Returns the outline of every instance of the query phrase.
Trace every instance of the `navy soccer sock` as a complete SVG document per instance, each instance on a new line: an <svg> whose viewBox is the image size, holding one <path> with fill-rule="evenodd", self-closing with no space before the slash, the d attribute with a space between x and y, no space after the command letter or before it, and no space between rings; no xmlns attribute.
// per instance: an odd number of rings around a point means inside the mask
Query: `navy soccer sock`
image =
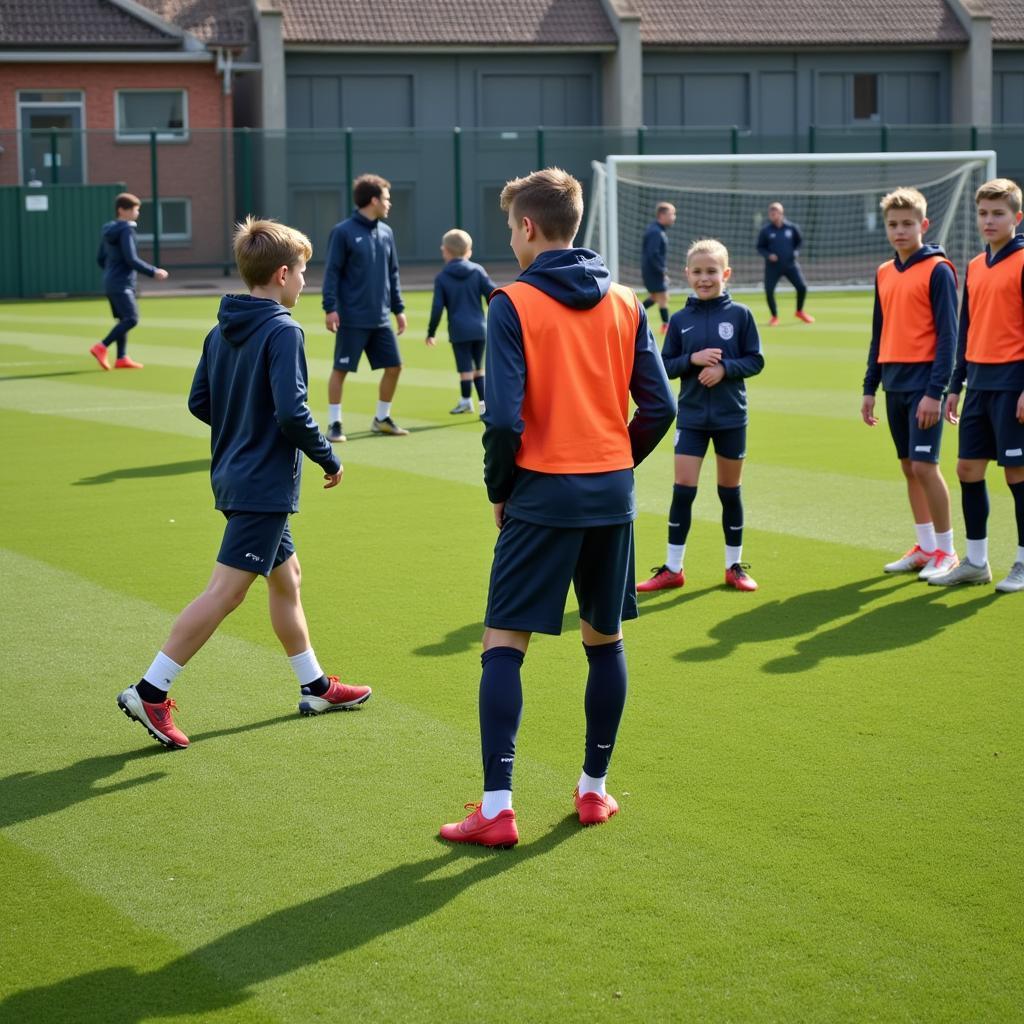
<svg viewBox="0 0 1024 1024"><path fill-rule="evenodd" d="M961 492L962 508L965 524L965 532L967 540L981 540L987 538L987 521L989 513L989 500L985 480L973 482L967 482L961 481Z"/></svg>
<svg viewBox="0 0 1024 1024"><path fill-rule="evenodd" d="M473 381L477 394L478 399L482 401L484 400L485 392L485 375L481 375L474 378Z"/></svg>
<svg viewBox="0 0 1024 1024"><path fill-rule="evenodd" d="M642 305L646 309L650 309L654 305L656 300L649 296L643 301Z"/></svg>
<svg viewBox="0 0 1024 1024"><path fill-rule="evenodd" d="M719 485L717 489L722 506L722 523L726 546L737 547L742 546L743 528L743 508L741 492L741 487L724 487Z"/></svg>
<svg viewBox="0 0 1024 1024"><path fill-rule="evenodd" d="M481 657L482 671L479 694L479 710L485 791L511 790L516 738L523 710L521 675L524 653L512 647L497 647L484 652Z"/></svg>
<svg viewBox="0 0 1024 1024"><path fill-rule="evenodd" d="M804 305L807 293L807 290L806 286L800 285L796 287L796 308L798 312L803 310Z"/></svg>
<svg viewBox="0 0 1024 1024"><path fill-rule="evenodd" d="M320 697L324 695L330 687L330 683L326 676L322 675L319 679L300 687L300 692L304 695Z"/></svg>
<svg viewBox="0 0 1024 1024"><path fill-rule="evenodd" d="M667 307L659 307L659 312L662 323L667 324L669 319L669 311Z"/></svg>
<svg viewBox="0 0 1024 1024"><path fill-rule="evenodd" d="M1008 485L1014 499L1018 542L1018 546L1024 547L1024 480L1017 483Z"/></svg>
<svg viewBox="0 0 1024 1024"><path fill-rule="evenodd" d="M469 380L460 380L460 390L461 398L465 400L471 398L472 388L472 382Z"/></svg>
<svg viewBox="0 0 1024 1024"><path fill-rule="evenodd" d="M685 544L692 521L692 505L697 493L697 488L686 485L674 484L673 489L673 495L669 513L668 543L676 545Z"/></svg>
<svg viewBox="0 0 1024 1024"><path fill-rule="evenodd" d="M587 724L583 772L594 778L603 778L607 773L627 694L627 672L623 639L600 645L583 644L589 664L589 670L584 703Z"/></svg>
<svg viewBox="0 0 1024 1024"><path fill-rule="evenodd" d="M144 702L152 704L161 704L168 699L167 692L154 686L143 677L136 685L136 690Z"/></svg>
<svg viewBox="0 0 1024 1024"><path fill-rule="evenodd" d="M778 313L777 304L775 298L775 284L765 286L766 301L772 317L777 317Z"/></svg>

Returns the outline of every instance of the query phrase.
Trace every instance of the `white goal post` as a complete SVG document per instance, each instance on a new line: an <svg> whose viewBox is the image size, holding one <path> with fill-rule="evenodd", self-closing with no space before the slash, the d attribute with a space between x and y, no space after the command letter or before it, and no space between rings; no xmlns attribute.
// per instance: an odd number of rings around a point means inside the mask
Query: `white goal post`
<svg viewBox="0 0 1024 1024"><path fill-rule="evenodd" d="M802 230L801 265L809 285L821 288L870 288L876 267L891 254L878 204L882 196L897 187L913 186L927 198L930 225L925 241L942 244L961 274L969 258L981 249L974 222L974 191L983 181L996 176L996 152L988 151L670 155L612 155L592 165L594 173L583 244L603 254L615 281L641 289L640 256L643 232L653 219L656 203L664 201L676 205L678 221L669 231L669 273L673 289L686 287L682 267L689 242L706 236L720 239L730 250L734 290L759 286L765 264L756 251L756 240L770 201L782 201L788 218Z"/></svg>

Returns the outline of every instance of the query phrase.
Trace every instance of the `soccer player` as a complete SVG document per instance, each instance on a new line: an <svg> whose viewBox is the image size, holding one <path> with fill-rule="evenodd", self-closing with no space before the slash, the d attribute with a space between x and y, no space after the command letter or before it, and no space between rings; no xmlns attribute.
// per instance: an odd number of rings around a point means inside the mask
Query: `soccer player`
<svg viewBox="0 0 1024 1024"><path fill-rule="evenodd" d="M472 239L468 232L453 228L442 237L441 251L446 267L435 277L432 306L427 332L426 345L432 347L436 344L435 335L443 311L447 311L448 332L460 381L460 398L456 406L450 410L451 414L473 413L472 390L475 386L480 403L480 414L485 412L485 376L483 368L486 328L482 302L486 302L496 286L483 267L470 261L472 254Z"/></svg>
<svg viewBox="0 0 1024 1024"><path fill-rule="evenodd" d="M104 224L96 262L104 270L104 287L112 313L117 322L104 339L91 347L89 351L105 371L111 370L106 349L114 342L117 347L117 356L114 366L118 369L140 369L144 366L127 355L127 334L140 322L136 291L137 273L141 272L157 280L165 280L169 275L165 269L154 267L139 257L135 240L136 223L141 209L141 200L133 194L125 192L115 197L115 219Z"/></svg>
<svg viewBox="0 0 1024 1024"><path fill-rule="evenodd" d="M713 443L716 456L718 493L722 506L722 523L725 539L725 584L743 592L758 589L742 560L743 513L741 478L746 449L747 403L745 379L761 372L764 364L757 327L750 309L733 301L725 289L731 273L727 248L718 240L706 239L692 243L686 258L686 277L694 294L672 318L661 355L669 378L681 379L675 442L675 480L669 515L666 563L654 569L652 577L636 586L638 591L647 592L681 587L685 585L684 557L701 468L709 443Z"/></svg>
<svg viewBox="0 0 1024 1024"><path fill-rule="evenodd" d="M288 657L300 687L299 712L306 715L355 707L370 698L370 688L344 685L335 677L325 677L312 648L300 594L300 569L289 529L289 515L297 512L303 453L322 468L327 490L340 484L343 468L310 413L307 403L307 369L302 328L289 316L304 285L305 266L313 251L306 235L273 221L249 218L235 230L234 251L239 271L251 294L224 296L216 325L206 337L188 401L191 414L211 426L211 477L216 506L228 520L214 570L206 589L178 617L167 640L139 682L119 693L117 704L128 717L139 721L156 740L171 748L187 748L189 739L174 722L168 691L182 669L232 611L241 604L257 575L267 578L271 624Z"/></svg>
<svg viewBox="0 0 1024 1024"><path fill-rule="evenodd" d="M656 207L655 218L644 232L642 243L641 270L644 285L649 294L642 304L646 310L657 303L662 326L662 333L666 332L669 318L668 291L670 282L667 271L668 263L668 238L667 231L676 221L676 208L669 202L659 202Z"/></svg>
<svg viewBox="0 0 1024 1024"><path fill-rule="evenodd" d="M775 289L780 279L784 277L791 282L796 290L796 317L809 325L815 319L804 311L807 288L798 260L802 237L798 226L785 218L782 202L774 201L768 207L768 219L761 229L757 242L757 251L765 260L764 284L767 302L771 315L769 326L779 325L778 309L775 298Z"/></svg>
<svg viewBox="0 0 1024 1024"><path fill-rule="evenodd" d="M930 577L931 585L983 584L992 580L988 559L987 523L989 508L985 477L988 462L994 458L1002 468L1014 501L1018 545L1016 557L1008 575L995 586L1000 592L1024 591L1024 236L1017 233L1022 220L1022 189L1010 179L998 178L984 183L976 193L977 224L987 248L968 264L962 300L956 363L945 409L947 421L960 424L957 472L960 482L967 541L966 559L946 574ZM968 390L962 413L958 418L959 396L966 379Z"/></svg>
<svg viewBox="0 0 1024 1024"><path fill-rule="evenodd" d="M946 573L959 563L954 549L949 492L938 465L942 430L942 404L951 374L956 344L956 274L941 246L922 243L929 225L926 198L915 188L900 188L886 195L880 203L888 239L897 254L877 269L872 334L862 394L861 417L868 426L876 426L875 397L880 382L884 387L889 428L907 485L908 496L915 523L916 542L902 557L883 566L886 573L917 572L921 580Z"/></svg>
<svg viewBox="0 0 1024 1024"><path fill-rule="evenodd" d="M346 375L356 372L364 350L372 370L383 368L371 432L401 437L410 433L397 425L391 416L392 402L402 367L396 332L391 329L389 316L394 313L398 336L405 331L407 324L400 287L398 261L393 232L385 222L391 208L390 182L380 176L369 174L354 179L352 193L356 209L351 216L333 227L328 240L328 254L322 289L326 328L335 335L334 365L328 385L328 439L333 442L345 442L342 421L342 395Z"/></svg>
<svg viewBox="0 0 1024 1024"><path fill-rule="evenodd" d="M443 825L441 837L456 842L508 847L519 841L511 790L516 739L523 707L521 669L532 632L559 634L570 580L579 601L582 641L590 665L584 704L586 719L585 761L573 801L582 825L604 823L620 809L604 784L626 696L627 676L621 622L637 615L633 579L634 467L656 447L673 417L672 393L644 312L632 291L614 283L598 254L572 246L583 212L581 185L565 171L550 168L507 182L501 194L501 209L507 212L513 252L523 272L515 282L493 294L488 317L485 481L499 532L490 577L479 700L484 778L484 796L463 821ZM630 394L638 406L631 421L628 414Z"/></svg>

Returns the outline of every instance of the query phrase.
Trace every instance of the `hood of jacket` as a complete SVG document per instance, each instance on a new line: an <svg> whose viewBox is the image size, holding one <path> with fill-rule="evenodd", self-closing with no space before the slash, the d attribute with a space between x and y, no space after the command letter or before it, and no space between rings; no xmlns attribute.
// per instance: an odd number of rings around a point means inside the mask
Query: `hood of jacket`
<svg viewBox="0 0 1024 1024"><path fill-rule="evenodd" d="M930 257L937 256L945 257L946 253L941 245L926 243L908 258L906 262L902 262L897 254L894 259L894 265L898 271L903 271Z"/></svg>
<svg viewBox="0 0 1024 1024"><path fill-rule="evenodd" d="M601 257L593 251L583 248L569 248L548 251L540 254L528 268L519 275L518 280L532 285L569 308L578 309L591 309L608 293L611 283L611 276Z"/></svg>
<svg viewBox="0 0 1024 1024"><path fill-rule="evenodd" d="M446 263L443 272L457 280L463 280L473 275L477 269L477 265L465 259L457 259Z"/></svg>
<svg viewBox="0 0 1024 1024"><path fill-rule="evenodd" d="M732 305L732 300L728 292L724 292L723 294L712 299L704 300L692 295L688 297L684 308L691 312L714 312L726 309Z"/></svg>
<svg viewBox="0 0 1024 1024"><path fill-rule="evenodd" d="M271 299L259 298L249 295L226 295L222 297L218 315L218 323L224 340L234 347L239 347L276 317L290 317L289 311L279 303Z"/></svg>
<svg viewBox="0 0 1024 1024"><path fill-rule="evenodd" d="M105 224L102 230L102 234L105 241L116 246L119 244L120 237L126 230L130 230L135 224L135 222L118 219L109 221Z"/></svg>

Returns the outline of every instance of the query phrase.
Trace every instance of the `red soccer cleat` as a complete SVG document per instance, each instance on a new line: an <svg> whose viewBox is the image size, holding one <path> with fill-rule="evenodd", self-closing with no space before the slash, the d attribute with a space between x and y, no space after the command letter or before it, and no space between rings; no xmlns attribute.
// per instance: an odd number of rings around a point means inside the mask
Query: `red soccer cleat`
<svg viewBox="0 0 1024 1024"><path fill-rule="evenodd" d="M796 318L808 324L814 323L815 319L804 311L799 309L795 314Z"/></svg>
<svg viewBox="0 0 1024 1024"><path fill-rule="evenodd" d="M89 349L90 354L95 358L103 370L108 371L111 369L107 356L107 348L101 343L97 343Z"/></svg>
<svg viewBox="0 0 1024 1024"><path fill-rule="evenodd" d="M144 367L144 364L138 362L127 356L119 357L115 362L115 368L120 369L140 369Z"/></svg>
<svg viewBox="0 0 1024 1024"><path fill-rule="evenodd" d="M778 316L772 316L769 321L768 327L774 327L779 325L780 321Z"/></svg>
<svg viewBox="0 0 1024 1024"><path fill-rule="evenodd" d="M173 698L160 703L148 703L143 700L134 685L119 693L117 700L118 706L127 717L141 723L155 740L172 749L183 749L189 746L189 739L174 723L172 712L177 706Z"/></svg>
<svg viewBox="0 0 1024 1024"><path fill-rule="evenodd" d="M652 569L653 574L651 578L636 585L637 592L649 592L667 589L682 588L685 583L685 576L683 571L675 572L670 570L666 565Z"/></svg>
<svg viewBox="0 0 1024 1024"><path fill-rule="evenodd" d="M619 813L619 806L613 797L609 794L602 796L596 793L589 793L581 796L577 787L573 794L574 802L578 815L580 824L585 826L606 823L612 815Z"/></svg>
<svg viewBox="0 0 1024 1024"><path fill-rule="evenodd" d="M663 322L661 325L661 329L660 329L662 334L666 334L668 330L668 323Z"/></svg>
<svg viewBox="0 0 1024 1024"><path fill-rule="evenodd" d="M367 686L353 686L341 683L338 676L327 676L330 686L322 696L303 696L297 708L302 716L310 716L338 710L350 710L366 702L372 694L372 689Z"/></svg>
<svg viewBox="0 0 1024 1024"><path fill-rule="evenodd" d="M741 591L754 591L758 589L758 584L744 571L750 566L746 563L735 563L729 568L725 570L725 584Z"/></svg>
<svg viewBox="0 0 1024 1024"><path fill-rule="evenodd" d="M442 825L439 834L441 838L453 842L477 844L489 847L498 847L509 848L518 843L519 837L514 810L509 809L500 812L493 818L489 819L482 816L481 803L464 805L471 813L460 822Z"/></svg>

